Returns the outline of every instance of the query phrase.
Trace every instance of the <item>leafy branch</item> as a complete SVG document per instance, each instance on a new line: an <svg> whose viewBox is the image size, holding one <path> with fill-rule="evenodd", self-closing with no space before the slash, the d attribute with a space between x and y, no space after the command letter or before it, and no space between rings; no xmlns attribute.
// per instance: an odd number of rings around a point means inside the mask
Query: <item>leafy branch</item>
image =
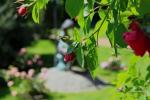
<svg viewBox="0 0 150 100"><path fill-rule="evenodd" d="M97 41L98 39L99 32L104 23L108 16L110 11L110 10L109 8L103 20L102 21L102 22L98 29L89 36L82 39L82 42L84 42L91 37L97 33Z"/></svg>

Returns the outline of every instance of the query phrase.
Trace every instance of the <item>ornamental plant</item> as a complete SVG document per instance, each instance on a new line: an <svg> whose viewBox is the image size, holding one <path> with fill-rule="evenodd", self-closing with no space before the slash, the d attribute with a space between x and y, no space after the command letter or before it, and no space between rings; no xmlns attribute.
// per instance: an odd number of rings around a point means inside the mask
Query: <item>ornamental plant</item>
<svg viewBox="0 0 150 100"><path fill-rule="evenodd" d="M117 57L118 53L118 48L127 48L129 45L129 49L131 48L134 54L130 59L127 71L119 74L117 82L115 83L118 89L122 93L120 96L121 100L150 100L150 87L149 82L150 84L149 56L146 55L147 52L150 53L150 27L149 29L150 21L150 0L65 0L65 9L71 19L75 19L79 25L80 29L75 27L73 31L73 37L68 40L73 42L68 50L68 54L75 51L77 61L79 62L80 66L89 70L92 76L95 76L95 71L98 67L98 58L97 51L99 34L105 33L110 42L112 48L114 48L114 53ZM32 17L35 23L40 23L40 12L45 9L48 2L52 2L52 0L29 0L32 4L31 10L32 12ZM95 14L99 14L100 20L96 24L92 32L90 30L91 25L93 18ZM142 68L141 66L142 63Z"/></svg>

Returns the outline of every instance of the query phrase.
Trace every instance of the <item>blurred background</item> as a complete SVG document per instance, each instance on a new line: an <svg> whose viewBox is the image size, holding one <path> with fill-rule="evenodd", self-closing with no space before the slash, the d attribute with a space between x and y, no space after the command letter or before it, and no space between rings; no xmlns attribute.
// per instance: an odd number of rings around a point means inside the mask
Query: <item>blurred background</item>
<svg viewBox="0 0 150 100"><path fill-rule="evenodd" d="M61 70L56 70L55 68L58 62L56 62L58 50L58 46L59 40L57 40L57 36L59 35L62 30L62 25L65 20L69 18L64 8L64 4L65 0L54 0L48 3L46 10L41 13L43 17L40 24L36 24L33 22L31 13L29 13L25 16L18 16L17 11L18 4L14 4L15 0L1 0L0 3L0 100L111 100L118 100L116 95L117 95L115 87L113 84L115 82L116 78L118 72L123 71L127 67L126 64L132 52L125 49L118 50L123 54L117 58L114 57L114 54L106 37L104 33L99 35L100 39L98 41L100 45L98 49L99 59L99 68L97 68L97 77L94 81L90 75L87 71L79 68L77 63L75 60L75 64L73 64L72 70L67 71ZM93 27L99 18L95 15L92 24ZM78 27L75 21L73 20L74 25ZM69 32L74 31L70 28Z"/></svg>

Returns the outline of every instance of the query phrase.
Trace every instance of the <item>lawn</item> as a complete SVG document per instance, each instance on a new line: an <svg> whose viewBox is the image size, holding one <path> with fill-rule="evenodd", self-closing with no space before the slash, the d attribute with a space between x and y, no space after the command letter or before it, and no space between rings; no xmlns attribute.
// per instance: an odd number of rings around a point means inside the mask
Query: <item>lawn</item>
<svg viewBox="0 0 150 100"><path fill-rule="evenodd" d="M56 52L56 47L53 42L49 40L46 40L42 39L44 40L39 40L32 42L31 46L27 47L28 53L31 54L47 55L51 54L55 54Z"/></svg>
<svg viewBox="0 0 150 100"><path fill-rule="evenodd" d="M49 98L43 100L118 100L119 94L117 94L117 90L113 87L108 86L108 87L103 88L100 90L91 92L77 93L51 93L49 94ZM17 97L14 97L10 95L6 95L6 96L0 99L1 100L24 100L26 99L22 99L24 98L20 96Z"/></svg>
<svg viewBox="0 0 150 100"><path fill-rule="evenodd" d="M71 93L65 94L61 93L57 93L52 96L54 96L54 100L118 100L118 96L116 95L119 95L115 92L117 92L115 88L113 87L107 86L109 87L105 87L100 90L91 92L77 93Z"/></svg>
<svg viewBox="0 0 150 100"><path fill-rule="evenodd" d="M115 87L113 86L106 86L99 90L90 92L74 93L50 93L49 95L49 99L46 100L118 100L117 96L120 95L117 92ZM47 40L40 40L33 42L33 44L27 48L29 54L37 54L41 55L50 54L55 54L56 50L56 48L54 44L51 41ZM97 69L97 73L100 78L105 81L111 83L113 83L116 79L118 72L114 71L112 71L101 69L100 67ZM113 49L112 49L108 47L102 47L102 46L98 48L99 62L105 61L109 59L109 57L114 56L114 54ZM119 53L121 54L121 61L122 61L126 64L127 64L131 55L131 51L126 49L119 49ZM13 97L9 94L1 98L0 99L1 100L10 100L11 97L11 100L22 100L21 97ZM25 86L24 88L26 88Z"/></svg>

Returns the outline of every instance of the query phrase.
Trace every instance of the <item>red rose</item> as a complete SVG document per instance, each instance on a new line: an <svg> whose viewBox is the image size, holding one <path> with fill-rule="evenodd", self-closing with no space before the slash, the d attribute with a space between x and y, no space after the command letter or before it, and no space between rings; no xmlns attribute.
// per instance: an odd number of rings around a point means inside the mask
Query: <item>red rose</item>
<svg viewBox="0 0 150 100"><path fill-rule="evenodd" d="M129 26L129 30L130 29L133 31L141 31L140 24L136 21L132 21Z"/></svg>
<svg viewBox="0 0 150 100"><path fill-rule="evenodd" d="M147 50L150 54L150 43L149 45L150 41L150 38L145 35L144 32L140 27L139 23L135 21L134 21L129 25L129 29L133 30L130 32L126 32L123 34L123 38L126 43L133 49L134 53L138 56L143 56Z"/></svg>
<svg viewBox="0 0 150 100"><path fill-rule="evenodd" d="M69 62L74 60L76 55L75 54L74 52L73 52L69 54L65 54L64 56L64 60L65 62Z"/></svg>
<svg viewBox="0 0 150 100"><path fill-rule="evenodd" d="M129 32L125 32L124 35L124 39L127 44L133 49L135 54L138 56L143 56L147 50L146 40L147 42L147 40L145 36L144 35L144 34L136 32L137 31L133 31Z"/></svg>
<svg viewBox="0 0 150 100"><path fill-rule="evenodd" d="M126 32L123 34L123 38L127 44L131 44L135 42L137 38L137 32L135 31L131 32Z"/></svg>

